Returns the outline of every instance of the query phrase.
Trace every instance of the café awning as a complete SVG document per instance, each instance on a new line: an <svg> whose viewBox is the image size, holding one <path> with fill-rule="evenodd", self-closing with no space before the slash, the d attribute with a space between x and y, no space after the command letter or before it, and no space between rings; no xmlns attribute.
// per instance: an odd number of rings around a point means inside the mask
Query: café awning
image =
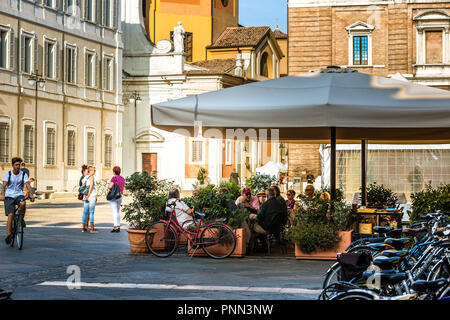
<svg viewBox="0 0 450 320"><path fill-rule="evenodd" d="M279 129L281 140L325 142L330 139L330 128L336 128L336 140L375 140L379 143L450 143L450 92L444 90L393 79L348 71L350 69L328 68L323 73L315 72L257 82L156 104L152 106L152 122L155 127L170 131L180 128L186 128L193 135L194 121L200 121L204 130L208 128L228 129Z"/></svg>

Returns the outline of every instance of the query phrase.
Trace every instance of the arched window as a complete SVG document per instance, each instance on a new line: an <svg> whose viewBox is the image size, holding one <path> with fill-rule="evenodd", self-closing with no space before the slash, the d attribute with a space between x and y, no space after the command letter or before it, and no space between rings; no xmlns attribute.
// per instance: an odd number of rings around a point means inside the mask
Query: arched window
<svg viewBox="0 0 450 320"><path fill-rule="evenodd" d="M266 52L264 52L261 57L260 64L260 75L266 77L268 77L268 53Z"/></svg>

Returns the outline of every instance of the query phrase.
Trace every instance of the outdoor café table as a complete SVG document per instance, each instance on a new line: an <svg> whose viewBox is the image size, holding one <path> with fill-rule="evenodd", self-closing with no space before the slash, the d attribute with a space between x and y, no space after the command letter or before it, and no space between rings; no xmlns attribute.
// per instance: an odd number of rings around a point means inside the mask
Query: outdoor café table
<svg viewBox="0 0 450 320"><path fill-rule="evenodd" d="M396 210L392 209L375 209L369 208L367 209L358 209L355 215L356 216L356 220L357 234L360 235L359 224L363 217L364 216L375 216L376 220L376 225L374 226L379 226L380 224L380 218L384 216L388 216L394 218L397 222L397 227L401 227L401 211Z"/></svg>

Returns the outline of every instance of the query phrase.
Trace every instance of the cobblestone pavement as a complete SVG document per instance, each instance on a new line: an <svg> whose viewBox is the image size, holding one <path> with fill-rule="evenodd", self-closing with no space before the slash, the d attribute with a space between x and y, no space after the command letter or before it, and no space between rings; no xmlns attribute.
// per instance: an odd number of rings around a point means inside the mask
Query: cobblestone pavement
<svg viewBox="0 0 450 320"><path fill-rule="evenodd" d="M323 279L323 275L332 262L326 261L299 261L292 257L278 257L256 256L218 260L207 258L190 258L182 247L173 257L163 259L147 254L130 254L125 225L120 233L110 233L112 217L108 203L102 200L96 208L95 223L100 233L81 233L80 226L82 207L81 203L70 200L42 201L29 205L27 211L24 247L22 251L6 246L3 241L5 233L5 215L0 215L0 289L14 289L13 299L20 299L177 299L199 300L212 299L221 300L226 299L237 300L242 299L307 300L316 299ZM70 265L80 269L81 288L70 290L65 283L73 273L67 271Z"/></svg>

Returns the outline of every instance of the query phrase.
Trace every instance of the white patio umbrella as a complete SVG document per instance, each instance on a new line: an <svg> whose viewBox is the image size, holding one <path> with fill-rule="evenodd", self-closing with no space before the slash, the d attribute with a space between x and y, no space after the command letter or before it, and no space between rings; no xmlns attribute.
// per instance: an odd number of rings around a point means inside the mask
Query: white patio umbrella
<svg viewBox="0 0 450 320"><path fill-rule="evenodd" d="M244 132L249 129L279 129L279 140L323 143L331 143L331 154L330 183L332 196L334 196L336 164L336 142L342 143L363 142L364 151L366 141L375 141L379 143L450 143L450 92L448 91L398 80L370 75L336 67L329 67L318 73L309 73L248 84L156 104L152 106L152 122L155 127L170 131L185 129L187 134L194 135L194 122L201 122L203 133L211 128L218 129L225 135L227 129L242 129ZM273 139L270 134L263 139Z"/></svg>

